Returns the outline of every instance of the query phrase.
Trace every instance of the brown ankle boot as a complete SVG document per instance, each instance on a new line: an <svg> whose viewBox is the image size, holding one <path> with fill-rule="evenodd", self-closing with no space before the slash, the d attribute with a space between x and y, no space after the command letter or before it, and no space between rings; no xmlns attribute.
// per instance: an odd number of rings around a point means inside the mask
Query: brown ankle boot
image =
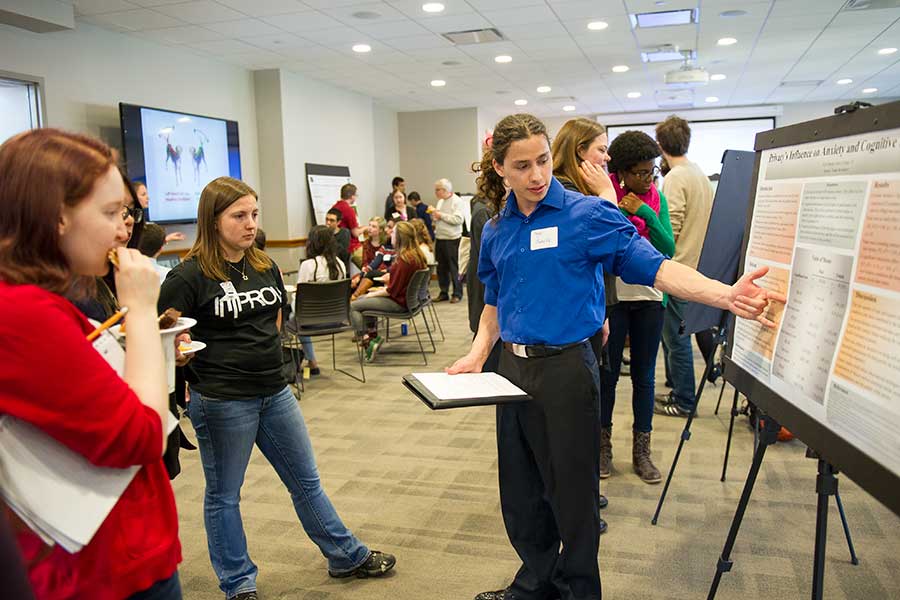
<svg viewBox="0 0 900 600"><path fill-rule="evenodd" d="M646 483L659 483L661 480L661 474L651 460L651 451L650 446L651 436L650 432L633 432L633 467L636 474Z"/></svg>
<svg viewBox="0 0 900 600"><path fill-rule="evenodd" d="M612 427L606 428L601 427L600 436L600 456L599 460L600 464L600 468L599 477L602 479L608 478L611 474L610 470L612 461L611 428Z"/></svg>

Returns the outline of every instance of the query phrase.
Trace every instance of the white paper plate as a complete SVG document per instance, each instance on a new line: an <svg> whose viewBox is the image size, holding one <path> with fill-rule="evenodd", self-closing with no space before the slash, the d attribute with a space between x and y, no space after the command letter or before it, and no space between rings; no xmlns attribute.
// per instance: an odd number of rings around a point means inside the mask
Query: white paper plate
<svg viewBox="0 0 900 600"><path fill-rule="evenodd" d="M188 344L181 344L178 348L182 355L190 355L202 350L208 345L201 341L193 341Z"/></svg>

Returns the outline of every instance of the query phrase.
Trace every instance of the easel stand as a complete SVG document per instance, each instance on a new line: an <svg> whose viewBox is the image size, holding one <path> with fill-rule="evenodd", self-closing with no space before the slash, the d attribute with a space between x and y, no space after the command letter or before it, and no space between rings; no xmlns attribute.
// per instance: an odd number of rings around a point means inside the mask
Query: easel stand
<svg viewBox="0 0 900 600"><path fill-rule="evenodd" d="M680 456L684 445L691 437L690 429L694 418L707 380L715 365L716 358L727 339L727 323L729 316L728 312L723 311L719 325L715 332L714 349L710 355L696 393L693 410L686 420L672 464L670 468L655 513L650 523L656 525Z"/></svg>
<svg viewBox="0 0 900 600"><path fill-rule="evenodd" d="M835 496L850 551L852 564L857 565L858 559L853 546L842 505L838 493L838 482L835 468L820 457L818 461L818 473L816 482L817 508L812 590L811 599L822 600L823 590L829 496ZM733 565L731 553L765 454L768 447L776 442L781 425L767 414L764 421L764 428L759 440L749 472L721 555L717 562L716 571L706 600L711 600L715 598L722 575L730 571Z"/></svg>

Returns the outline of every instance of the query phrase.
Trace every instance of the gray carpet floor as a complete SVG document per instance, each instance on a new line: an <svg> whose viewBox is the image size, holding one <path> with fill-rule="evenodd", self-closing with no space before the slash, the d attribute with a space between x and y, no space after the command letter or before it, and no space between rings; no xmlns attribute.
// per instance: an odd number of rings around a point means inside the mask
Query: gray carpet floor
<svg viewBox="0 0 900 600"><path fill-rule="evenodd" d="M363 385L331 369L329 341L315 344L324 372L306 382L300 403L313 442L324 487L347 525L368 545L397 555L397 568L385 578L373 580L333 580L327 575L325 560L300 526L285 488L261 454L255 450L243 486L241 508L251 556L258 566L260 599L333 600L469 600L480 591L505 587L520 564L506 537L499 508L494 412L490 407L432 412L402 387L399 377L410 372L441 369L469 349L466 305L442 303L436 306L447 338L423 367L420 355L390 352L416 347L414 336L401 337L396 326L383 354L365 369L369 382ZM603 513L610 530L601 540L599 558L605 599L705 599L752 457L752 433L743 417L737 421L727 482L719 482L728 425L729 386L718 417L712 414L721 387L707 386L657 527L649 523L663 486L643 484L631 470L631 384L626 377L619 384L614 420L614 473L600 487L611 503ZM816 461L805 458L802 442L779 443L769 450L733 553L734 569L723 577L718 599L801 598L810 596L814 538ZM861 564L851 566L836 507L830 513L825 582L825 599L900 599L900 520L846 477L840 477L840 489ZM180 568L186 600L223 599L209 561L202 515L204 482L197 452L182 452L183 473L174 481L184 558ZM670 465L685 421L658 416L654 420L653 457L664 476ZM353 369L355 356L350 336L338 337L338 365ZM656 388L662 391L661 353ZM182 421L188 436L194 437L188 419Z"/></svg>

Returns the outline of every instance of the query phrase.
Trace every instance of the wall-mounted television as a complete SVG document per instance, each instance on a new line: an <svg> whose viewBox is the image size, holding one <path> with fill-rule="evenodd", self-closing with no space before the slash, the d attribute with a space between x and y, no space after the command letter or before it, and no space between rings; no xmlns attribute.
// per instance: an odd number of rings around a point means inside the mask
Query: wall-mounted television
<svg viewBox="0 0 900 600"><path fill-rule="evenodd" d="M120 103L122 142L127 175L131 180L145 182L149 196L148 219L158 223L185 223L196 222L200 193L210 181L220 176L241 177L238 124L234 121L130 104Z"/></svg>

